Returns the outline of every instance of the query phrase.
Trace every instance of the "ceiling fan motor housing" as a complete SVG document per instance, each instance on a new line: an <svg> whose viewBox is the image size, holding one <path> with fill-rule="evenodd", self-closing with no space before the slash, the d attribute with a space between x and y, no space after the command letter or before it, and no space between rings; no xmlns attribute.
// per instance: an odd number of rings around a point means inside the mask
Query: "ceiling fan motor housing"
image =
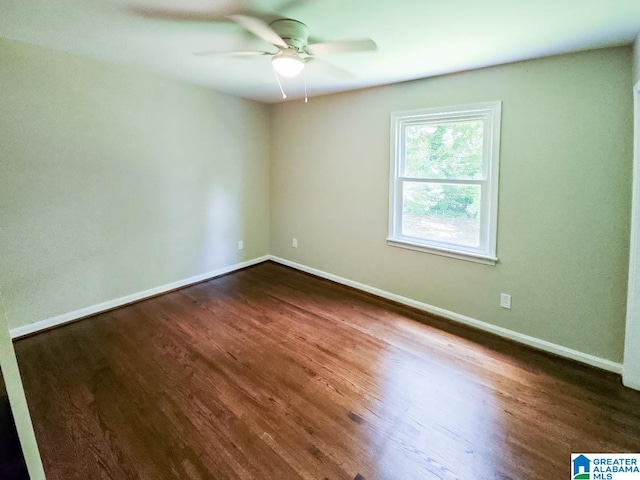
<svg viewBox="0 0 640 480"><path fill-rule="evenodd" d="M309 31L308 27L304 24L298 21L291 19L281 19L270 22L270 27L283 39L288 46L297 52L302 52L307 45L308 41Z"/></svg>

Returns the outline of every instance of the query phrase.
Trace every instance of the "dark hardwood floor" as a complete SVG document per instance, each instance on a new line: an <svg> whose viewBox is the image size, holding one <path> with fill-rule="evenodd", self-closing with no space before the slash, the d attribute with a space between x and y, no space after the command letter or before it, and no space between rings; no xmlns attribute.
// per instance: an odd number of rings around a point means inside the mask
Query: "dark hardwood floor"
<svg viewBox="0 0 640 480"><path fill-rule="evenodd" d="M618 376L567 361L271 263L266 263L18 341L16 350L48 480L147 479L515 479L559 479L568 477L571 452L640 452L640 393L622 387Z"/></svg>

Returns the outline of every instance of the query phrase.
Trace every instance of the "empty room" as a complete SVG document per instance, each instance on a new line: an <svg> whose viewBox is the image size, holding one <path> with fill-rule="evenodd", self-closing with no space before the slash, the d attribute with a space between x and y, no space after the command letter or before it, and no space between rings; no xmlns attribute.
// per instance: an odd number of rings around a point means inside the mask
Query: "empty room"
<svg viewBox="0 0 640 480"><path fill-rule="evenodd" d="M4 2L0 12L0 480L187 479L191 480L620 479L640 478L640 2L629 0L535 2L274 0L44 0Z"/></svg>

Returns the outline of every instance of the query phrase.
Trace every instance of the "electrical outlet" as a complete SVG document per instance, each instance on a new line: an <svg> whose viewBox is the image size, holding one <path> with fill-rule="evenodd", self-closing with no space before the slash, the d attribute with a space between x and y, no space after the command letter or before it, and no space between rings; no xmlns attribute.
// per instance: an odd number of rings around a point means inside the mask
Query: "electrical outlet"
<svg viewBox="0 0 640 480"><path fill-rule="evenodd" d="M243 241L241 240L239 241L238 242L238 250L243 250L244 246Z"/></svg>
<svg viewBox="0 0 640 480"><path fill-rule="evenodd" d="M293 248L297 248L298 246L298 242L297 238L293 238L292 241L292 246Z"/></svg>
<svg viewBox="0 0 640 480"><path fill-rule="evenodd" d="M509 309L511 308L511 295L503 293L501 293L500 298L500 305L502 308Z"/></svg>

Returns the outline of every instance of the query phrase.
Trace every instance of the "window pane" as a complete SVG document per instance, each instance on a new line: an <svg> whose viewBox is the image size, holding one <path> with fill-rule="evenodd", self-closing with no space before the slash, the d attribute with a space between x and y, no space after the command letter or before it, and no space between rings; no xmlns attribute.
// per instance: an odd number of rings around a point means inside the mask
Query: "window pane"
<svg viewBox="0 0 640 480"><path fill-rule="evenodd" d="M410 177L444 179L480 179L484 178L483 161L483 120L438 124L428 123L406 126L404 131L405 153L404 176Z"/></svg>
<svg viewBox="0 0 640 480"><path fill-rule="evenodd" d="M431 240L471 247L478 247L480 243L480 219L481 185L466 185L404 182L403 194L402 235L427 240Z"/></svg>

